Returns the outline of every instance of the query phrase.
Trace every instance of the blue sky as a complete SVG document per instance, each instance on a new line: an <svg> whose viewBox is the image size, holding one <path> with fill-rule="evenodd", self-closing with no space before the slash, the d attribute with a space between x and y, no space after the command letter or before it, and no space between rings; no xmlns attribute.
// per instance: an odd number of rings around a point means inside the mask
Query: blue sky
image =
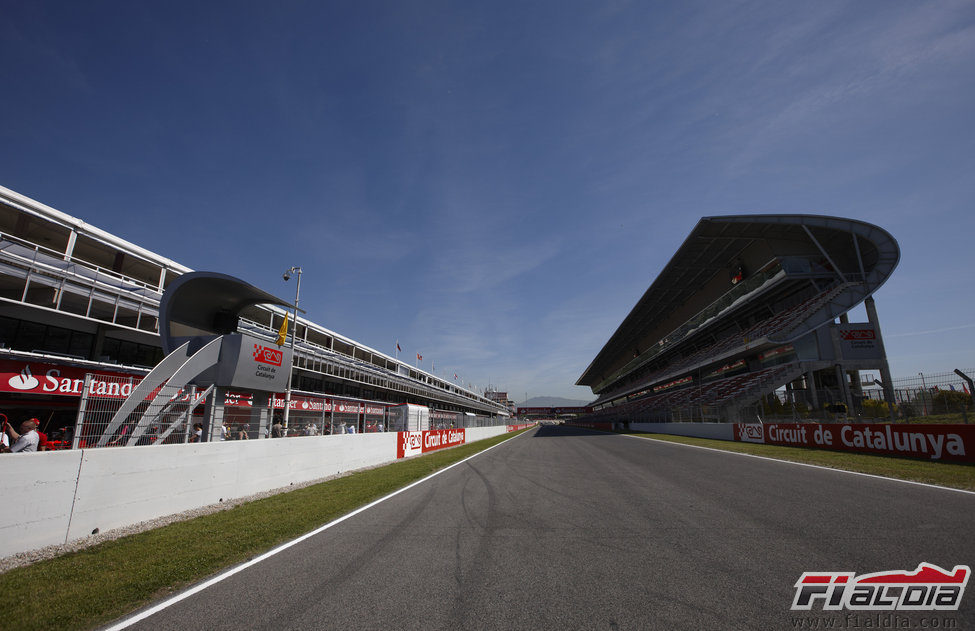
<svg viewBox="0 0 975 631"><path fill-rule="evenodd" d="M876 297L894 377L975 367L975 311L973 301L975 166L975 3L946 1L780 2L443 2L118 3L2 2L0 26L0 142L0 183L193 268L234 274L283 297L293 295L280 274L291 265L303 266L302 304L313 321L390 354L398 338L405 358L420 352L444 376L507 389L517 401L538 394L590 399L590 390L572 385L702 216L760 212L810 212L858 218L886 227L901 243L902 263Z"/></svg>

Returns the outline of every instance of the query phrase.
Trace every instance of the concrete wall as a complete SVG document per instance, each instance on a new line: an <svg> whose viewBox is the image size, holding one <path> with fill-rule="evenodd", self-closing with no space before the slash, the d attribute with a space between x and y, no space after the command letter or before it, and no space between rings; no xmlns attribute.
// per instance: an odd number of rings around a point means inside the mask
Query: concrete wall
<svg viewBox="0 0 975 631"><path fill-rule="evenodd" d="M633 430L676 435L718 439L723 440L734 440L734 424L728 423L630 423L629 427Z"/></svg>
<svg viewBox="0 0 975 631"><path fill-rule="evenodd" d="M83 538L97 528L101 532L277 488L396 461L397 433L382 433L168 445L153 447L116 448L6 455L0 456L0 478L5 484L0 522L0 557ZM466 443L506 433L506 426L466 429Z"/></svg>

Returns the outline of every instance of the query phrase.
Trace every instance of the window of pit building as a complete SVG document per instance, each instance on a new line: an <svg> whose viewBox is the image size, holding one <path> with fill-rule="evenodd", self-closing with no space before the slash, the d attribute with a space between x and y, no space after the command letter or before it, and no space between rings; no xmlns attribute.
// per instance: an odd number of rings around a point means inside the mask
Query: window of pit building
<svg viewBox="0 0 975 631"><path fill-rule="evenodd" d="M63 253L67 247L71 231L68 227L33 216L4 204L0 204L0 231L26 241L37 244L52 251Z"/></svg>

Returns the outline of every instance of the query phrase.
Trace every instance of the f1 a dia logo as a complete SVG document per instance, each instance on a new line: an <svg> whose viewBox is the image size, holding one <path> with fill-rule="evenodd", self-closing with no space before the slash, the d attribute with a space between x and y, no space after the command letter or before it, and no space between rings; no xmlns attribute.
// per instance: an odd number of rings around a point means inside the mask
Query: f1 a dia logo
<svg viewBox="0 0 975 631"><path fill-rule="evenodd" d="M849 572L804 572L795 584L796 591L791 610L810 610L818 601L824 610L879 611L919 611L930 610L951 611L958 610L971 570L968 565L957 565L949 572L937 566L922 562L915 571L888 571L859 575Z"/></svg>

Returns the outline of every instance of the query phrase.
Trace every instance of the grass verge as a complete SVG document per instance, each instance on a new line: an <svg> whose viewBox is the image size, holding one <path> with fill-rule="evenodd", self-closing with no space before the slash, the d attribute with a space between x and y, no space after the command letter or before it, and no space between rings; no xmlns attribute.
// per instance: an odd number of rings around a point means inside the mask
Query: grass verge
<svg viewBox="0 0 975 631"><path fill-rule="evenodd" d="M713 448L733 452L744 453L838 469L975 491L975 466L960 464L928 461L824 450L738 442L630 431L621 433L646 436L661 440Z"/></svg>
<svg viewBox="0 0 975 631"><path fill-rule="evenodd" d="M413 458L245 504L227 510L104 543L56 558L0 574L0 629L85 629L104 624L227 568L247 560L447 466L521 433L515 432Z"/></svg>

